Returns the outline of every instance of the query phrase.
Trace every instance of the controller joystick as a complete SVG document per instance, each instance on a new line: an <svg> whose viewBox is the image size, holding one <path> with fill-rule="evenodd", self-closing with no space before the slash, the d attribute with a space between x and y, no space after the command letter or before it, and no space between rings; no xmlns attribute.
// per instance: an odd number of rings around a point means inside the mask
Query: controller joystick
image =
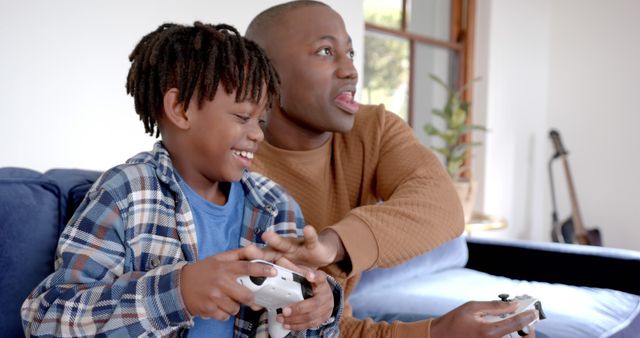
<svg viewBox="0 0 640 338"><path fill-rule="evenodd" d="M268 315L268 329L270 337L275 338L282 338L289 334L290 330L285 329L281 323L276 320L277 314L281 312L282 307L299 301L313 297L312 287L308 280L300 274L263 260L252 260L255 262L270 265L276 269L277 275L273 277L249 276L242 276L238 278L238 282L249 289L254 293L257 304L267 309Z"/></svg>
<svg viewBox="0 0 640 338"><path fill-rule="evenodd" d="M503 293L504 294L499 294L498 297L504 302L508 302L509 300L508 301L509 294Z"/></svg>

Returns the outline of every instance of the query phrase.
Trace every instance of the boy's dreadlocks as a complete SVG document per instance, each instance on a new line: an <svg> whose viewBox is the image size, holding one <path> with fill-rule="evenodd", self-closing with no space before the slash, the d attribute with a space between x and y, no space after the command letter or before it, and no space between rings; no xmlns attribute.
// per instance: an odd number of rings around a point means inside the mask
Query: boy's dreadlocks
<svg viewBox="0 0 640 338"><path fill-rule="evenodd" d="M145 126L145 132L159 137L158 120L163 112L163 95L171 88L177 88L179 92L179 101L183 103L186 110L194 93L197 93L197 101L200 108L206 99L212 100L221 82L227 94L236 91L236 102L250 101L256 103L261 103L262 90L266 85L266 103L269 108L277 96L279 80L274 69L261 49L255 43L242 37L234 27L224 24L212 25L195 22L193 27L169 23L161 25L153 32L143 37L129 56L131 64L126 83L127 93L134 97L136 111Z"/></svg>

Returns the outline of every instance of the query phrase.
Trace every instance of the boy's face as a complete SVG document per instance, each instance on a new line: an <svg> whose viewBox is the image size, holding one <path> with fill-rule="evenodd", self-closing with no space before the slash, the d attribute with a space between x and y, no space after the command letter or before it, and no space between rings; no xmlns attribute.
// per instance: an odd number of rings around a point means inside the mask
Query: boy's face
<svg viewBox="0 0 640 338"><path fill-rule="evenodd" d="M190 127L184 135L187 139L182 142L184 155L188 154L187 163L182 163L190 168L191 173L204 178L211 182L225 182L238 181L241 177L244 169L250 167L253 156L264 136L260 126L266 116L264 104L259 105L249 102L235 102L235 92L227 94L221 82L213 99L213 101L205 100L201 109L197 105L196 94L192 100L186 113L189 118Z"/></svg>
<svg viewBox="0 0 640 338"><path fill-rule="evenodd" d="M343 132L351 129L358 106L353 100L357 78L357 72L353 64L353 51L350 37L346 31L342 18L332 9L322 6L308 6L290 10L281 17L276 28L270 29L264 46L281 79L281 95L280 104L283 114L300 126L314 132L338 131Z"/></svg>

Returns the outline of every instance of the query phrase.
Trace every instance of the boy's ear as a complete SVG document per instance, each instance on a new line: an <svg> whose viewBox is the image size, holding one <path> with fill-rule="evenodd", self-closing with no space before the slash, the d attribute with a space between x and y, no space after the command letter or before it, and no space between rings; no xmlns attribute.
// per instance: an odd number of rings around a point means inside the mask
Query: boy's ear
<svg viewBox="0 0 640 338"><path fill-rule="evenodd" d="M180 129L187 130L190 126L190 122L186 112L184 108L184 104L179 101L179 97L180 91L176 88L170 88L164 95L163 100L163 104L165 116L169 123Z"/></svg>

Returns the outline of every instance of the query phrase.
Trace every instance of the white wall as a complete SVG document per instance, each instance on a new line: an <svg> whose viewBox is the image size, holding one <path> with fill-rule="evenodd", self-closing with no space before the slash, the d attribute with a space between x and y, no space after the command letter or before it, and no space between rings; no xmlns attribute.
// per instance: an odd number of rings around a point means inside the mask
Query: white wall
<svg viewBox="0 0 640 338"><path fill-rule="evenodd" d="M31 1L0 1L0 41L2 45L0 56L0 97L3 103L0 112L0 166L17 166L43 170L56 167L72 167L103 170L120 163L140 151L149 150L155 139L147 135L133 108L133 99L125 92L125 81L129 66L128 55L143 35L153 30L160 24L168 21L189 24L196 20L212 23L228 22L243 32L252 18L263 9L283 1L279 0L193 1L146 0L138 1L90 1L76 0L58 1L35 0ZM325 1L343 15L357 52L363 51L363 29L362 0L344 1ZM358 69L361 64L362 53L358 53Z"/></svg>
<svg viewBox="0 0 640 338"><path fill-rule="evenodd" d="M549 126L560 129L565 144L584 221L587 227L600 227L605 244L618 247L640 249L640 177L637 172L640 167L640 101L638 97L640 78L640 1L634 0L599 1L595 0L565 0L553 2L551 8L551 48L549 96ZM565 197L563 211L571 210ZM563 175L559 164L556 176Z"/></svg>
<svg viewBox="0 0 640 338"><path fill-rule="evenodd" d="M543 158L546 141L544 133L547 104L546 94L548 79L548 1L509 0L505 1L492 1L488 8L490 12L490 26L483 28L489 37L488 44L477 48L487 48L488 57L483 68L478 66L477 73L484 79L477 84L485 86L486 98L485 107L475 106L477 110L485 109L485 123L490 131L486 135L484 148L485 156L484 177L479 177L483 190L482 200L484 212L506 218L509 225L502 236L514 238L541 238L543 229L536 225L547 224L540 211L544 210L543 199Z"/></svg>
<svg viewBox="0 0 640 338"><path fill-rule="evenodd" d="M476 89L476 114L492 131L486 135L486 146L477 152L476 171L484 181L480 207L486 212L506 217L509 223L508 229L482 235L542 240L549 240L551 203L546 163L554 152L547 133L551 127L559 129L565 143L583 218L588 228L597 225L603 233L605 245L640 250L640 230L637 210L640 205L640 179L635 172L640 165L640 139L635 131L640 124L640 109L635 99L640 75L640 45L636 34L640 31L640 2L633 0L602 1L596 0L492 0L479 2L478 22L477 74L486 78ZM553 167L561 219L569 217L570 205L561 164L558 160Z"/></svg>

